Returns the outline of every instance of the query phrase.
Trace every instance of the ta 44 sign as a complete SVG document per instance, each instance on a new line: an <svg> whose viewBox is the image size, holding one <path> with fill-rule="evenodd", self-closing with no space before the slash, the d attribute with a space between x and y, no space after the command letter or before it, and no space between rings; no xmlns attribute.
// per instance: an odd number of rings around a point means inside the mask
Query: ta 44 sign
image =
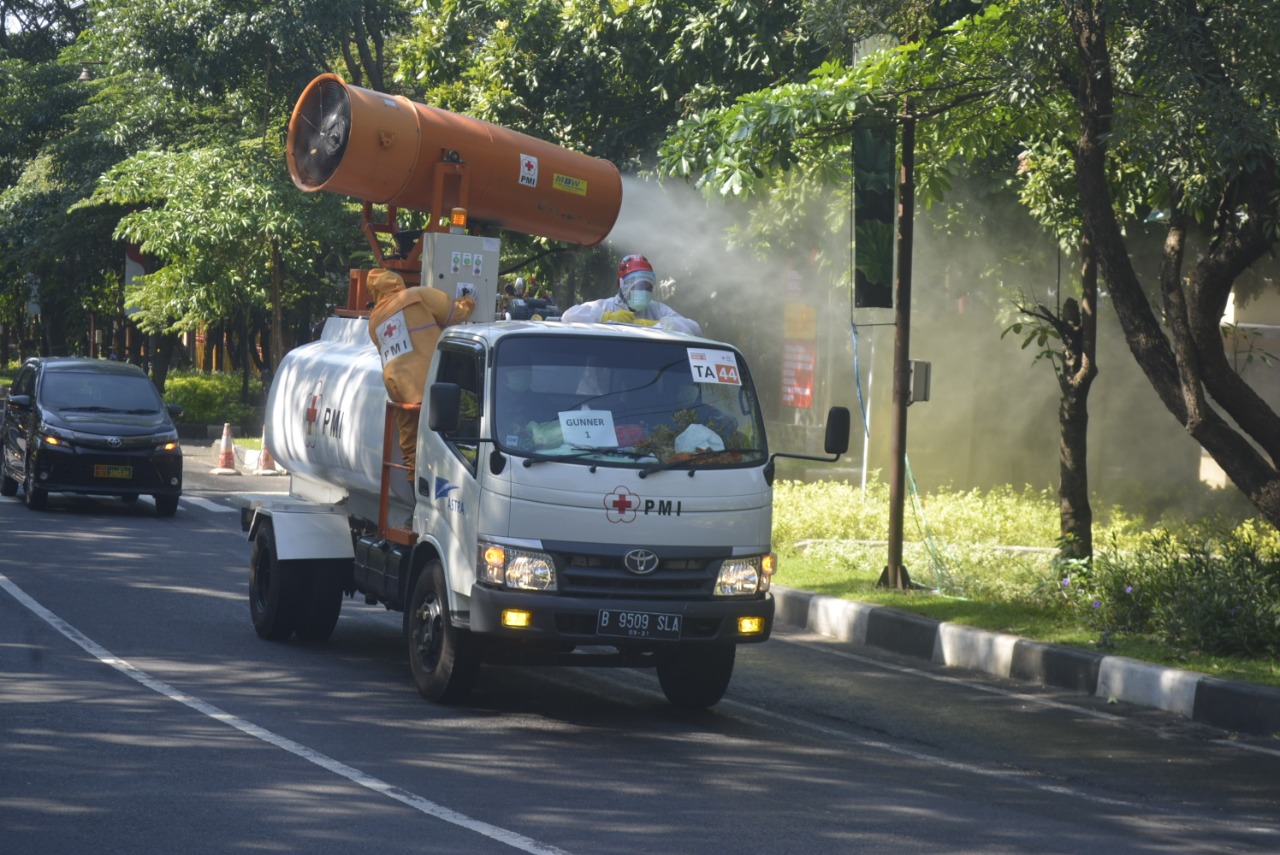
<svg viewBox="0 0 1280 855"><path fill-rule="evenodd" d="M729 351L697 348L689 348L688 355L693 377L698 382L742 386L741 375L735 354Z"/></svg>

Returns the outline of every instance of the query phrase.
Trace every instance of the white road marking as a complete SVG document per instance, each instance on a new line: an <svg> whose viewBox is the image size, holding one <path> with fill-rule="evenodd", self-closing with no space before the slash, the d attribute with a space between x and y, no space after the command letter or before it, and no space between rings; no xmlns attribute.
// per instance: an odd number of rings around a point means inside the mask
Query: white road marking
<svg viewBox="0 0 1280 855"><path fill-rule="evenodd" d="M124 660L118 658L37 602L1 573L0 586L33 613L92 656L149 689L210 718L230 726L247 735L286 751L369 790L399 802L426 815L469 830L515 849L535 855L569 855L564 850L534 840L518 833L470 817L374 777L303 745L222 710L200 699L187 694L155 678Z"/></svg>
<svg viewBox="0 0 1280 855"><path fill-rule="evenodd" d="M182 504L189 504L207 510L219 513L231 513L238 512L239 508L219 503L199 497L193 496L183 495L180 500Z"/></svg>

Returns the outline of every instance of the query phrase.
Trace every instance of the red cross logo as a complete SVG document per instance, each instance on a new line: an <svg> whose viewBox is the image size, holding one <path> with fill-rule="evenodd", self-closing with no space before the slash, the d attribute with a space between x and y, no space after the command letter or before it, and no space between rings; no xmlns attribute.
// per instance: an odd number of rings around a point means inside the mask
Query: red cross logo
<svg viewBox="0 0 1280 855"><path fill-rule="evenodd" d="M313 393L309 396L304 412L305 436L305 444L309 447L315 447L317 437L315 429L319 418L320 403L323 391L323 379L316 383Z"/></svg>
<svg viewBox="0 0 1280 855"><path fill-rule="evenodd" d="M612 523L631 523L636 517L635 509L639 503L639 498L636 494L629 492L624 486L618 486L614 492L604 497L603 503L606 511L606 517Z"/></svg>
<svg viewBox="0 0 1280 855"><path fill-rule="evenodd" d="M397 325L393 322L388 322L383 329L383 338L391 338L395 336L398 330Z"/></svg>

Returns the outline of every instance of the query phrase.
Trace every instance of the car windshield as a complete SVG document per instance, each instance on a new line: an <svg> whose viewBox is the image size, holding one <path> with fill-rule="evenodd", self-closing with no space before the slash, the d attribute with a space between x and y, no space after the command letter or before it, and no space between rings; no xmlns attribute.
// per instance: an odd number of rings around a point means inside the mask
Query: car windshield
<svg viewBox="0 0 1280 855"><path fill-rule="evenodd" d="M550 339L536 336L512 337L500 342L495 359L492 435L503 450L527 457L526 465L548 460L646 468L718 467L760 463L767 455L759 407L745 366L737 352L722 346L665 341L583 337Z"/></svg>
<svg viewBox="0 0 1280 855"><path fill-rule="evenodd" d="M46 373L42 381L40 393L42 404L50 409L66 411L153 413L162 410L162 402L153 384L145 376L69 371L51 371Z"/></svg>

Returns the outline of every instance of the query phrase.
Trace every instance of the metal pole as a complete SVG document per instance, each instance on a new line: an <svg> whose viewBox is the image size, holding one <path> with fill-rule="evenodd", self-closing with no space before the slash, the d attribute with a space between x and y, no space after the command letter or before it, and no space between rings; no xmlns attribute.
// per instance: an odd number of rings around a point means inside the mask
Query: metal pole
<svg viewBox="0 0 1280 855"><path fill-rule="evenodd" d="M895 310L895 336L892 393L891 460L888 547L888 561L879 583L881 587L901 589L911 585L906 569L902 564L905 493L905 460L907 433L907 410L910 392L910 375L909 354L914 195L914 120L908 116L904 121L902 132L902 162L900 175L897 246L898 250Z"/></svg>
<svg viewBox="0 0 1280 855"><path fill-rule="evenodd" d="M875 335L873 330L870 336L870 353L867 374L867 382L864 394L864 415L865 419L862 456L861 477L861 489L865 497L868 465L869 443L873 395Z"/></svg>

